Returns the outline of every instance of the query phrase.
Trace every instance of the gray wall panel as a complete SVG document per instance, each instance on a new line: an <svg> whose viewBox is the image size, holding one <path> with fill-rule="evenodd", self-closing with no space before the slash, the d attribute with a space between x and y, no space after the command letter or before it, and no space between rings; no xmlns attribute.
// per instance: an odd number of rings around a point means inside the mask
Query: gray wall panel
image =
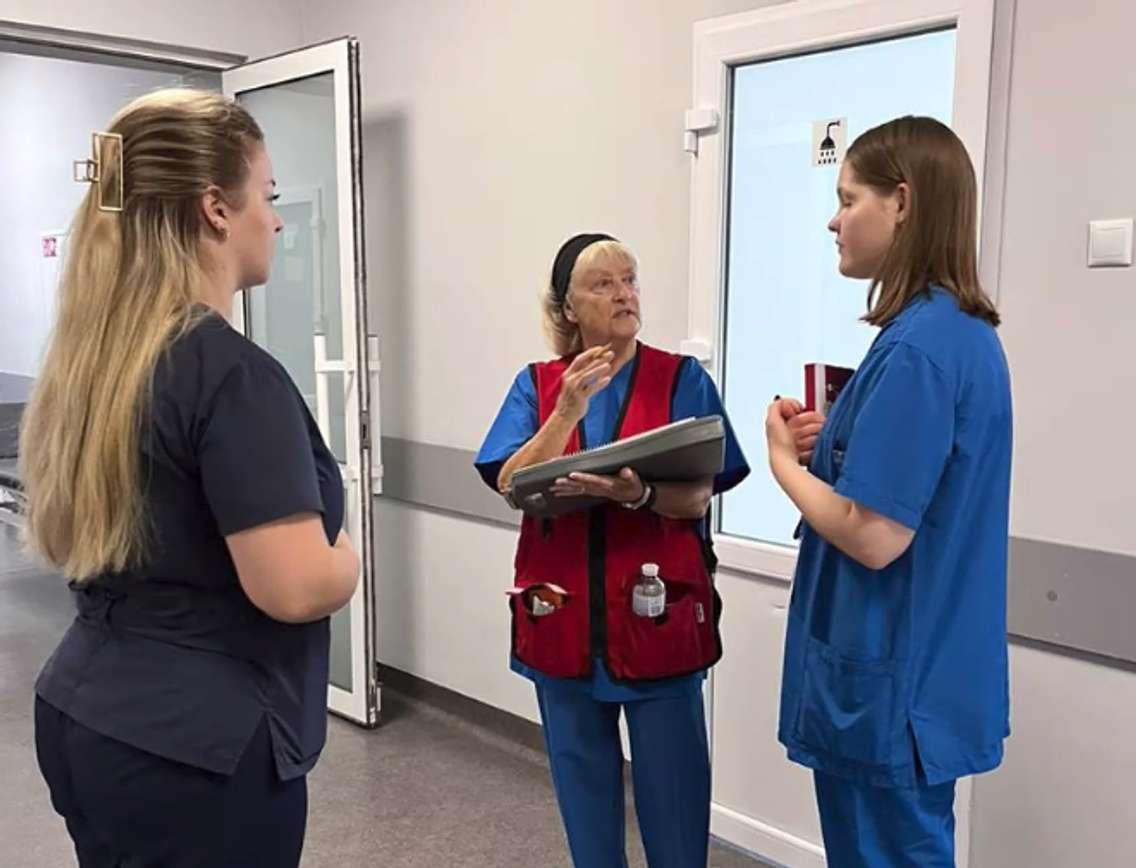
<svg viewBox="0 0 1136 868"><path fill-rule="evenodd" d="M1014 537L1010 542L1009 599L1009 631L1013 635L1120 660L1136 662L1136 557ZM473 468L473 451L392 438L383 438L384 497L493 523L517 526L521 517L485 485Z"/></svg>
<svg viewBox="0 0 1136 868"><path fill-rule="evenodd" d="M1010 542L1009 599L1009 629L1012 634L1129 661L1136 661L1136 557L1015 537Z"/></svg>

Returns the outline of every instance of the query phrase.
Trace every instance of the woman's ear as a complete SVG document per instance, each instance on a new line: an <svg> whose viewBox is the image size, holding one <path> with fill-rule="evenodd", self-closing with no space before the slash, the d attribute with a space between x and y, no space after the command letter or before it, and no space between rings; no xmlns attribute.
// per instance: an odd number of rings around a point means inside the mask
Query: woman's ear
<svg viewBox="0 0 1136 868"><path fill-rule="evenodd" d="M575 324L578 324L578 318L571 304L570 300L566 299L562 308L564 315L568 322Z"/></svg>
<svg viewBox="0 0 1136 868"><path fill-rule="evenodd" d="M219 235L227 237L229 230L229 225L230 210L219 188L212 186L203 193L201 199L201 212L206 225Z"/></svg>
<svg viewBox="0 0 1136 868"><path fill-rule="evenodd" d="M902 182L897 185L894 196L896 203L896 221L897 225L902 225L907 219L910 212L911 203L910 188L907 182Z"/></svg>

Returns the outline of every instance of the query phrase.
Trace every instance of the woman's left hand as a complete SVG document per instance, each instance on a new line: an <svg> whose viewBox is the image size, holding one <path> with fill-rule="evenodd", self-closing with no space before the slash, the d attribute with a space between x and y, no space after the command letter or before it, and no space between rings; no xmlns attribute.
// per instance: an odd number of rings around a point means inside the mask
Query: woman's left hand
<svg viewBox="0 0 1136 868"><path fill-rule="evenodd" d="M553 494L560 497L589 496L605 498L621 503L632 503L642 498L646 486L634 470L624 467L618 475L610 476L576 472L558 479L551 488Z"/></svg>
<svg viewBox="0 0 1136 868"><path fill-rule="evenodd" d="M775 400L768 409L766 421L766 430L769 458L771 465L775 464L778 459L787 460L794 464L798 462L798 454L794 434L788 424L782 400Z"/></svg>

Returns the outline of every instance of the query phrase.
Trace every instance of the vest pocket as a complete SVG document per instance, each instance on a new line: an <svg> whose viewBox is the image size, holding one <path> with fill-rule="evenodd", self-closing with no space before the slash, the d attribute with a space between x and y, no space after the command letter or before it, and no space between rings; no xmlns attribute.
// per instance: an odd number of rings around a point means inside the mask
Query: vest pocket
<svg viewBox="0 0 1136 868"><path fill-rule="evenodd" d="M587 606L581 598L573 597L562 607L548 614L537 616L526 610L523 593L510 598L513 624L513 654L523 663L553 677L582 677L590 672L590 662L586 653L580 654L578 649L587 649Z"/></svg>
<svg viewBox="0 0 1136 868"><path fill-rule="evenodd" d="M664 577L667 599L664 613L654 618L634 615L632 605L632 592L637 576L626 581L615 600L609 600L617 609L608 611L608 662L611 673L618 680L652 680L673 677L700 671L714 664L720 656L717 628L722 605L711 584L696 585Z"/></svg>
<svg viewBox="0 0 1136 868"><path fill-rule="evenodd" d="M630 614L627 619L625 667L629 670L624 677L639 679L651 679L665 677L693 668L702 657L698 607L704 622L713 616L704 603L697 601L695 595L687 594L666 605L665 614L655 618L642 617Z"/></svg>
<svg viewBox="0 0 1136 868"><path fill-rule="evenodd" d="M795 736L803 745L832 756L862 764L887 765L891 761L896 734L895 711L897 700L897 680L894 661L859 659L847 656L814 639L809 639L806 652L800 709Z"/></svg>

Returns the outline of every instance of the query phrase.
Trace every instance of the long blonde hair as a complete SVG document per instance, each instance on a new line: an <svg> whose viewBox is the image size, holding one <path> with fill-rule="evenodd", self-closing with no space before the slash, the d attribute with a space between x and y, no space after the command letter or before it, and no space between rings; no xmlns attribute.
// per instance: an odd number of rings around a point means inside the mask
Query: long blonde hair
<svg viewBox="0 0 1136 868"><path fill-rule="evenodd" d="M248 175L250 151L264 136L248 112L220 94L178 88L155 92L129 103L112 121L109 132L121 135L122 213L99 210L99 186L105 194L119 185L118 155L103 147L100 182L92 185L74 217L59 295L58 316L34 393L23 417L19 453L20 471L27 499L27 539L31 547L68 578L79 581L136 566L146 550L148 530L144 509L142 443L150 408L152 376L162 351L200 318L202 214L201 197L213 186L236 208Z"/></svg>
<svg viewBox="0 0 1136 868"><path fill-rule="evenodd" d="M933 118L908 116L893 120L861 134L847 151L846 162L860 181L887 196L902 183L908 183L910 217L898 228L894 242L869 289L866 321L879 327L888 324L918 294L937 284L954 293L962 310L997 326L1001 317L979 282L977 262L977 183L973 165L963 143L951 129Z"/></svg>

